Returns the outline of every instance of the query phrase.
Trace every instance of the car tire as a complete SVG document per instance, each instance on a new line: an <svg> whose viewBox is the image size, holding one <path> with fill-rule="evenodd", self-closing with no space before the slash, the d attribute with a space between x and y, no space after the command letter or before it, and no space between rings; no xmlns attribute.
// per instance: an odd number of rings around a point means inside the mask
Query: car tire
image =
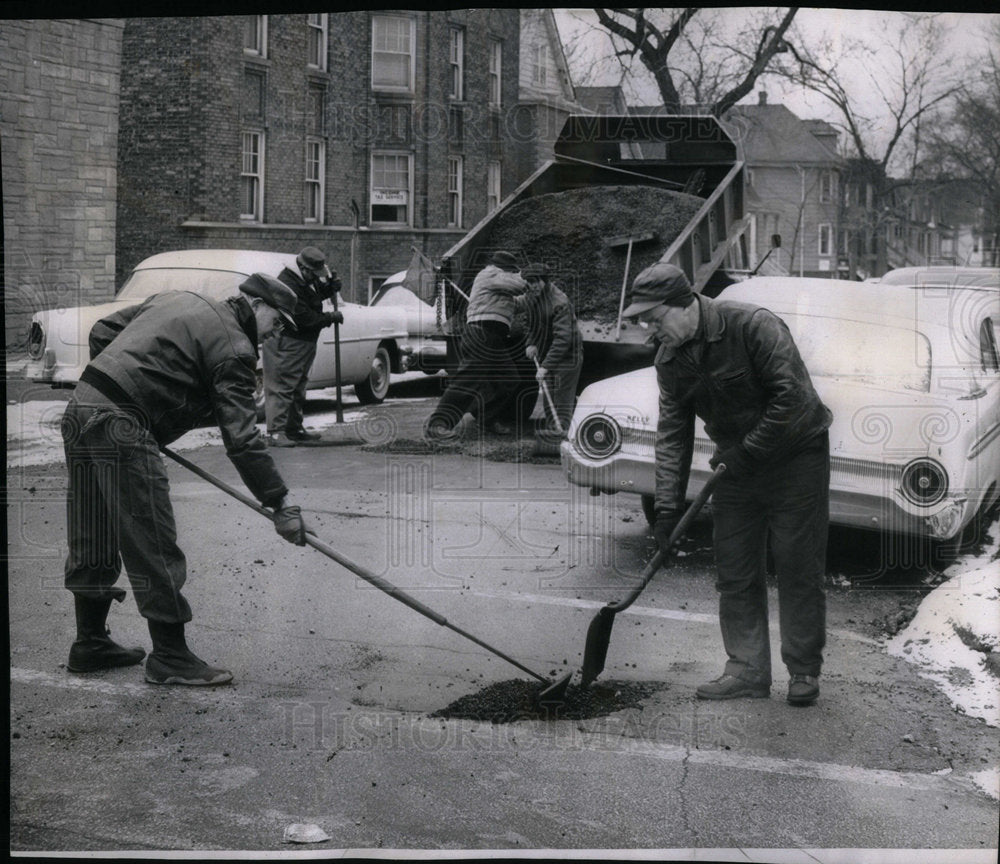
<svg viewBox="0 0 1000 864"><path fill-rule="evenodd" d="M368 377L355 385L355 393L360 403L364 405L381 403L385 399L388 392L390 382L391 362L388 349L381 344L376 351Z"/></svg>

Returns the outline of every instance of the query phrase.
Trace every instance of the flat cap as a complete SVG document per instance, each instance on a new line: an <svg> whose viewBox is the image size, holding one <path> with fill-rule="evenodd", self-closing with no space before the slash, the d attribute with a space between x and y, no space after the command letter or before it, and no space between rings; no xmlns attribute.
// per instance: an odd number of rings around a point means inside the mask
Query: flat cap
<svg viewBox="0 0 1000 864"><path fill-rule="evenodd" d="M512 272L518 270L519 266L517 259L513 254L507 251L499 250L491 254L490 262L503 270Z"/></svg>
<svg viewBox="0 0 1000 864"><path fill-rule="evenodd" d="M687 306L693 301L694 296L687 278L681 269L671 264L663 262L656 262L638 274L633 281L629 306L623 310L622 317L629 318L660 305Z"/></svg>
<svg viewBox="0 0 1000 864"><path fill-rule="evenodd" d="M254 273L239 286L240 291L247 296L258 298L278 311L292 329L296 329L294 315L297 299L297 295L289 286L275 278L263 273Z"/></svg>
<svg viewBox="0 0 1000 864"><path fill-rule="evenodd" d="M299 252L298 257L302 264L311 269L320 269L326 265L326 256L321 250L314 246L307 246Z"/></svg>

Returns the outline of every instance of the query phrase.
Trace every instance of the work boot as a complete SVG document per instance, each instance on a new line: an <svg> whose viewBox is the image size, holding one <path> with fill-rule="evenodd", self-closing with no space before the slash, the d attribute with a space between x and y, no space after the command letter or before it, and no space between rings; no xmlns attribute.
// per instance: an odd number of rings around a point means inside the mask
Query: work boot
<svg viewBox="0 0 1000 864"><path fill-rule="evenodd" d="M298 442L292 439L285 432L276 432L278 433L268 434L266 438L266 442L269 447L296 447Z"/></svg>
<svg viewBox="0 0 1000 864"><path fill-rule="evenodd" d="M788 703L798 706L808 706L815 702L819 694L818 677L809 675L796 673L791 675L788 690L787 699Z"/></svg>
<svg viewBox="0 0 1000 864"><path fill-rule="evenodd" d="M292 430L287 432L287 437L295 442L306 442L319 440L322 436L320 433L309 431L303 428Z"/></svg>
<svg viewBox="0 0 1000 864"><path fill-rule="evenodd" d="M74 594L77 637L71 647L66 669L75 673L93 672L113 668L134 665L142 661L146 653L143 648L125 648L109 638L106 620L112 602L112 598L93 598Z"/></svg>
<svg viewBox="0 0 1000 864"><path fill-rule="evenodd" d="M148 625L154 648L145 662L145 681L155 684L195 686L214 686L228 683L233 679L230 671L212 667L196 656L186 645L183 623L169 623L148 619Z"/></svg>
<svg viewBox="0 0 1000 864"><path fill-rule="evenodd" d="M426 424L424 430L424 435L427 440L431 442L443 443L457 441L460 436L456 429L449 428L445 422L441 420L435 420Z"/></svg>
<svg viewBox="0 0 1000 864"><path fill-rule="evenodd" d="M700 685L696 690L697 698L720 700L746 697L753 698L768 698L770 691L769 685L750 682L732 675L724 674L718 678L705 684Z"/></svg>

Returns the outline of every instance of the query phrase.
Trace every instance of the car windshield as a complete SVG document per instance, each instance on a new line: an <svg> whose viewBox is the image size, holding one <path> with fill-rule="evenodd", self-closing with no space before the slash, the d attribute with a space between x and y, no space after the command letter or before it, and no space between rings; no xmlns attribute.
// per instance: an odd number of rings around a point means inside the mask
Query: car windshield
<svg viewBox="0 0 1000 864"><path fill-rule="evenodd" d="M236 294L241 283L247 279L246 274L229 271L211 270L187 268L160 268L134 271L117 296L115 300L141 300L158 293L183 290L190 291L218 300Z"/></svg>
<svg viewBox="0 0 1000 864"><path fill-rule="evenodd" d="M931 349L929 339L922 333L909 329L853 320L790 313L780 315L792 332L801 355L812 376L839 379L886 389L929 392L931 380Z"/></svg>

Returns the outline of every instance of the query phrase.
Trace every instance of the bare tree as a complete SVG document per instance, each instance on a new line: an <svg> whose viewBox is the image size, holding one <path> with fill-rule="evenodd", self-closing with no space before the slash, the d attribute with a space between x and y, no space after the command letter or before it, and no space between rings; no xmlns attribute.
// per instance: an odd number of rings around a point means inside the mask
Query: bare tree
<svg viewBox="0 0 1000 864"><path fill-rule="evenodd" d="M858 232L867 272L883 273L889 266L885 224L897 218L894 208L899 191L915 182L914 168L920 161L926 124L961 90L961 71L955 60L940 50L945 32L935 15L904 15L897 34L887 31L880 44L872 43L872 34L845 38L839 51L833 51L828 44L814 48L786 43L786 51L777 66L782 76L818 94L833 106L839 119L833 122L845 135L847 163L846 180L865 192L853 202L849 200L842 222ZM889 174L894 168L903 172L894 178Z"/></svg>
<svg viewBox="0 0 1000 864"><path fill-rule="evenodd" d="M962 183L972 189L982 208L981 229L986 239L990 263L995 266L1000 265L1000 50L994 48L989 52L987 62L977 67L957 96L953 107L928 132L922 168L925 174L946 181ZM1000 21L992 29L992 45L1000 45Z"/></svg>
<svg viewBox="0 0 1000 864"><path fill-rule="evenodd" d="M752 91L759 76L769 69L776 54L788 50L785 38L798 10L796 6L785 10L760 10L746 19L751 25L742 29L736 38L722 38L719 10L688 7L681 9L593 9L600 27L610 35L614 53L624 76L635 75L634 60L638 60L652 77L663 105L669 113L679 113L685 104L706 105L710 114L719 116ZM574 46L570 43L566 48L572 56Z"/></svg>

